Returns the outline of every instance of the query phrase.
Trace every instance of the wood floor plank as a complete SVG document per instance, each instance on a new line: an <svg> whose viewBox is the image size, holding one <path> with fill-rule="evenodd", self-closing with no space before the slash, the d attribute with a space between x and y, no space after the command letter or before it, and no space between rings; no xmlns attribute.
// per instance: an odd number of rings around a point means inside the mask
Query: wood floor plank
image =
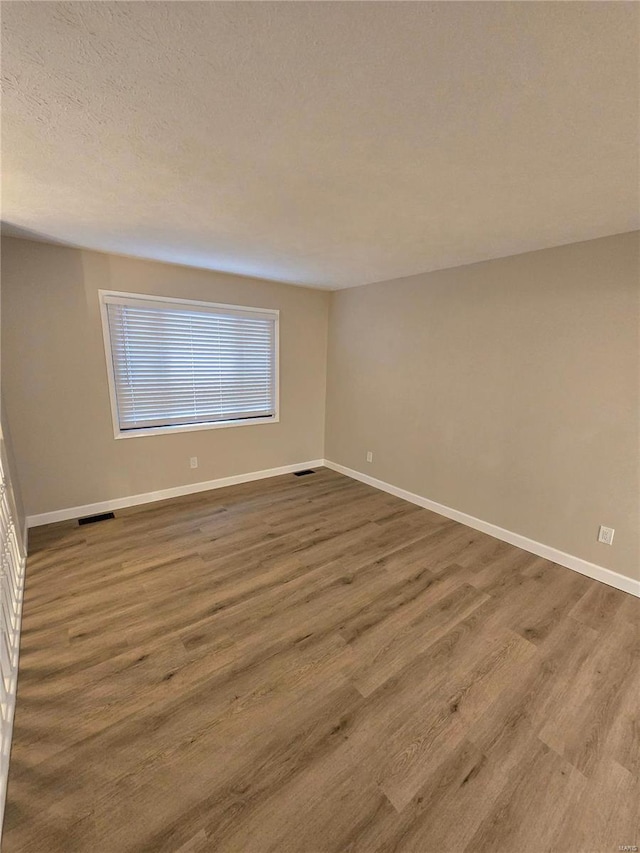
<svg viewBox="0 0 640 853"><path fill-rule="evenodd" d="M571 685L574 701L568 702L547 718L546 722L540 733L542 740L566 758L586 776L590 776L602 759L608 736L622 710L622 701L629 683L629 675L638 665L639 641L637 628L629 624L612 625L608 635L600 642L575 676Z"/></svg>
<svg viewBox="0 0 640 853"><path fill-rule="evenodd" d="M115 519L93 525L64 522L30 531L19 684L3 844L5 853L312 853L513 853L607 853L621 844L638 844L640 737L637 696L640 689L639 600L322 467L306 478L284 476L118 511Z"/></svg>
<svg viewBox="0 0 640 853"><path fill-rule="evenodd" d="M500 849L521 850L530 853L553 850L555 837L568 803L573 804L587 783L583 776L544 744L538 741L533 743L530 751L508 774L502 791L487 815L463 849L468 852Z"/></svg>
<svg viewBox="0 0 640 853"><path fill-rule="evenodd" d="M589 784L584 784L579 795L571 800L564 812L561 824L554 840L555 849L568 851L572 853L599 853L608 849L634 848L638 846L638 828L640 824L640 782L615 761L604 758L598 765Z"/></svg>

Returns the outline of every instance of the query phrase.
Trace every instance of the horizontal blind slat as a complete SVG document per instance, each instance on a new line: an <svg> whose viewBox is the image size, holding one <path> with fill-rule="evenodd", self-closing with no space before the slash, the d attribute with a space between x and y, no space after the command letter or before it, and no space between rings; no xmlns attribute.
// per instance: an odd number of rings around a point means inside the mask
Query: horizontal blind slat
<svg viewBox="0 0 640 853"><path fill-rule="evenodd" d="M144 307L110 302L106 305L120 428L124 430L155 426L204 423L255 417L273 417L275 413L275 316L244 317L237 311L226 316L219 311L192 310L188 308L156 306Z"/></svg>

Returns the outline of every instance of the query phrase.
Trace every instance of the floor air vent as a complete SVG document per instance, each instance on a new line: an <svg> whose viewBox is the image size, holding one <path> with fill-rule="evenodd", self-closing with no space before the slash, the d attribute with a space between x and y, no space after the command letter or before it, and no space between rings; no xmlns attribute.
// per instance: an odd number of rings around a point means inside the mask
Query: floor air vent
<svg viewBox="0 0 640 853"><path fill-rule="evenodd" d="M316 471L310 469L294 472L294 476L300 477L303 476L316 473L314 472Z"/></svg>
<svg viewBox="0 0 640 853"><path fill-rule="evenodd" d="M104 513L85 517L78 519L78 524L81 525L89 524L99 522L110 519L114 519L115 517L113 512Z"/></svg>

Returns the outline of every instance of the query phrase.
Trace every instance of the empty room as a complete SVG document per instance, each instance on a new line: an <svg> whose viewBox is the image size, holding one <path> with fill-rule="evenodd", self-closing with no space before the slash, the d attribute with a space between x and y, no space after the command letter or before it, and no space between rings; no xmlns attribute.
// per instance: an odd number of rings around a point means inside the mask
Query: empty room
<svg viewBox="0 0 640 853"><path fill-rule="evenodd" d="M324 2L1 1L2 153L0 496L0 827L3 853L614 853L640 846L640 2Z"/></svg>

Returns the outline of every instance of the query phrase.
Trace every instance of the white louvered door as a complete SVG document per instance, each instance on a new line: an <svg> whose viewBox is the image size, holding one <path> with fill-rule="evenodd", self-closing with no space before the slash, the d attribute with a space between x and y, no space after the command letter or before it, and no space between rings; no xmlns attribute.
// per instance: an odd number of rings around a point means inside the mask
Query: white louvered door
<svg viewBox="0 0 640 853"><path fill-rule="evenodd" d="M1 738L0 767L0 828L5 804L13 721L17 684L20 625L25 569L25 556L17 528L10 486L3 458L0 452L0 541L1 555L0 578L0 716Z"/></svg>

